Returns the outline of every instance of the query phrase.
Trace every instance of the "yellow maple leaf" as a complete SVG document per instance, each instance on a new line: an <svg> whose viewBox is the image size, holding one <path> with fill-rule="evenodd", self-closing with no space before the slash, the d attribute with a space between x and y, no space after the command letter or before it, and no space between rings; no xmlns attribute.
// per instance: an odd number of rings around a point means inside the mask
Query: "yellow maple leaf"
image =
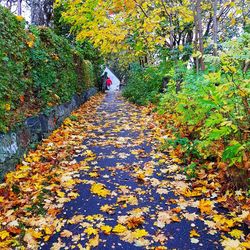
<svg viewBox="0 0 250 250"><path fill-rule="evenodd" d="M9 238L9 232L5 230L1 231L0 232L0 238L3 240L7 238L8 236Z"/></svg>
<svg viewBox="0 0 250 250"><path fill-rule="evenodd" d="M46 243L50 238L52 236L49 235L47 235L43 237L43 239Z"/></svg>
<svg viewBox="0 0 250 250"><path fill-rule="evenodd" d="M181 221L179 217L177 215L173 215L171 219L172 219L172 221L176 222L180 222Z"/></svg>
<svg viewBox="0 0 250 250"><path fill-rule="evenodd" d="M79 194L75 192L71 192L67 195L71 198L74 199L78 197L79 195Z"/></svg>
<svg viewBox="0 0 250 250"><path fill-rule="evenodd" d="M57 191L57 195L62 198L66 197L65 196L65 193L58 190Z"/></svg>
<svg viewBox="0 0 250 250"><path fill-rule="evenodd" d="M99 228L106 234L110 234L110 233L112 229L112 227L107 225L103 225Z"/></svg>
<svg viewBox="0 0 250 250"><path fill-rule="evenodd" d="M244 235L243 231L236 229L235 229L230 232L228 233L233 237L238 239L242 238L240 237Z"/></svg>
<svg viewBox="0 0 250 250"><path fill-rule="evenodd" d="M111 206L107 204L106 204L102 206L101 206L100 210L103 212L107 212L112 209L112 206Z"/></svg>
<svg viewBox="0 0 250 250"><path fill-rule="evenodd" d="M248 241L244 241L246 242L242 242L241 245L241 246L247 248L245 249L250 249L250 242Z"/></svg>
<svg viewBox="0 0 250 250"><path fill-rule="evenodd" d="M0 249L11 249L10 246L10 244L13 244L13 240L6 240L2 242L0 242Z"/></svg>
<svg viewBox="0 0 250 250"><path fill-rule="evenodd" d="M46 231L44 232L48 235L50 235L54 232L53 231L52 227L50 227L46 226L44 230Z"/></svg>
<svg viewBox="0 0 250 250"><path fill-rule="evenodd" d="M190 237L199 237L200 235L200 233L199 235L195 229L192 229L190 232Z"/></svg>
<svg viewBox="0 0 250 250"><path fill-rule="evenodd" d="M91 187L90 192L91 190L91 193L95 194L102 197L106 197L106 196L111 194L109 190L104 187L106 186L100 183L94 183Z"/></svg>
<svg viewBox="0 0 250 250"><path fill-rule="evenodd" d="M95 220L94 219L94 217L90 215L89 214L86 218L86 220L91 221Z"/></svg>
<svg viewBox="0 0 250 250"><path fill-rule="evenodd" d="M83 221L84 217L83 215L76 215L72 217L68 222L68 223L72 224L76 224Z"/></svg>
<svg viewBox="0 0 250 250"><path fill-rule="evenodd" d="M2 196L0 196L0 202L3 202L4 201L4 197Z"/></svg>
<svg viewBox="0 0 250 250"><path fill-rule="evenodd" d="M42 237L42 233L40 232L38 232L32 229L29 229L30 234L35 238L38 239Z"/></svg>
<svg viewBox="0 0 250 250"><path fill-rule="evenodd" d="M98 233L97 229L94 229L93 227L89 227L85 229L84 232L85 234L86 232L89 236L93 234L94 235L96 235Z"/></svg>
<svg viewBox="0 0 250 250"><path fill-rule="evenodd" d="M91 250L91 247L97 247L99 244L99 235L97 234L94 238L90 239L88 243L87 244L87 249L90 248Z"/></svg>
<svg viewBox="0 0 250 250"><path fill-rule="evenodd" d="M119 224L115 226L112 231L115 233L120 234L118 233L122 233L128 230L127 229L125 226L124 226L120 224Z"/></svg>
<svg viewBox="0 0 250 250"><path fill-rule="evenodd" d="M93 172L89 173L89 176L93 178L96 177L98 177L100 175L96 172Z"/></svg>
<svg viewBox="0 0 250 250"><path fill-rule="evenodd" d="M141 238L148 235L148 232L146 230L142 229L137 229L132 233L133 237L139 239L137 238Z"/></svg>
<svg viewBox="0 0 250 250"><path fill-rule="evenodd" d="M209 200L205 200L203 199L199 201L199 206L198 206L201 212L202 213L211 214L212 210L212 202Z"/></svg>

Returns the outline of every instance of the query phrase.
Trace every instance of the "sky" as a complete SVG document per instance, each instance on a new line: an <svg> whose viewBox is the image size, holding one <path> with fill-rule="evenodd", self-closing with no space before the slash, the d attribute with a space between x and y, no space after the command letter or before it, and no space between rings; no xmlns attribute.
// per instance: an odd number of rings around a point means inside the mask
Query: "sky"
<svg viewBox="0 0 250 250"><path fill-rule="evenodd" d="M29 24L30 22L30 8L23 0L22 5L22 15L26 20ZM12 9L11 7L11 12L17 15L17 4L13 4ZM4 0L0 0L0 3L1 5L6 7L6 2L8 1Z"/></svg>

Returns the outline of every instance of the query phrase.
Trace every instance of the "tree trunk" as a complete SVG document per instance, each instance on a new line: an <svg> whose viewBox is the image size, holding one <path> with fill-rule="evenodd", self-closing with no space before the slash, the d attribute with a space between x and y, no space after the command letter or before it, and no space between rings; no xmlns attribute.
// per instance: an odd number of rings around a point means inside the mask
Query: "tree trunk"
<svg viewBox="0 0 250 250"><path fill-rule="evenodd" d="M6 3L6 7L10 9L11 10L13 2L12 0L8 0Z"/></svg>
<svg viewBox="0 0 250 250"><path fill-rule="evenodd" d="M172 51L174 44L174 38L173 35L174 37L173 30L173 25L172 18L172 14L170 14L170 48Z"/></svg>
<svg viewBox="0 0 250 250"><path fill-rule="evenodd" d="M218 34L218 30L217 13L217 8L218 0L213 0L213 55L216 56L217 56L218 52L217 54L217 46Z"/></svg>
<svg viewBox="0 0 250 250"><path fill-rule="evenodd" d="M194 33L195 37L194 35L194 47L196 53L198 50L198 28L197 21L196 8L194 2L195 0L192 1L192 5L194 20L195 29ZM194 60L196 68L196 71L198 74L199 70L199 62L198 57L194 57Z"/></svg>
<svg viewBox="0 0 250 250"><path fill-rule="evenodd" d="M31 23L35 25L44 25L44 21L43 4L44 0L31 0Z"/></svg>
<svg viewBox="0 0 250 250"><path fill-rule="evenodd" d="M197 14L197 18L198 32L199 48L199 49L201 53L200 62L201 70L203 71L205 70L205 66L203 58L204 53L203 36L202 22L201 11L201 0L197 0L196 8Z"/></svg>
<svg viewBox="0 0 250 250"><path fill-rule="evenodd" d="M51 23L53 11L53 6L54 0L31 0L31 23L35 25L51 26Z"/></svg>
<svg viewBox="0 0 250 250"><path fill-rule="evenodd" d="M18 15L21 16L22 14L22 0L18 0L17 3Z"/></svg>

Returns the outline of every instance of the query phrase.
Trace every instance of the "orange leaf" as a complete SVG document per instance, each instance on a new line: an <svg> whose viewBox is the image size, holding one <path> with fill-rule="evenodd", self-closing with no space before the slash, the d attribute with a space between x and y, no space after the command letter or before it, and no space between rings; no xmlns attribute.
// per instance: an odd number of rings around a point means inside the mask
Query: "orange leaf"
<svg viewBox="0 0 250 250"><path fill-rule="evenodd" d="M127 226L129 229L133 229L138 227L144 223L144 217L130 217L132 218L128 218L127 222Z"/></svg>
<svg viewBox="0 0 250 250"><path fill-rule="evenodd" d="M7 231L13 234L20 234L21 233L21 229L13 226L9 226L7 229Z"/></svg>
<svg viewBox="0 0 250 250"><path fill-rule="evenodd" d="M199 205L200 206L198 206L201 212L202 213L211 214L212 210L212 202L210 200L206 200L202 199L201 201L200 199Z"/></svg>
<svg viewBox="0 0 250 250"><path fill-rule="evenodd" d="M21 104L24 104L25 100L25 99L24 95L23 95L19 97Z"/></svg>

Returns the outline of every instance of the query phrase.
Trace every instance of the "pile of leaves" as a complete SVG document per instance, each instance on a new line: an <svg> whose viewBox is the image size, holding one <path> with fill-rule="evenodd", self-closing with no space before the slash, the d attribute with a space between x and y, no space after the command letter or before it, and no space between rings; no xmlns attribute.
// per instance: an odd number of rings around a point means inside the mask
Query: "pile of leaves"
<svg viewBox="0 0 250 250"><path fill-rule="evenodd" d="M65 102L70 100L74 94L81 93L86 89L95 85L96 79L95 73L92 64L83 58L82 51L72 47L66 39L55 34L51 29L43 27L30 27L29 30L25 29L25 21L22 17L13 15L8 9L0 6L0 17L1 21L0 34L0 132L6 132L15 124L21 121L26 117L38 112L51 106Z"/></svg>
<svg viewBox="0 0 250 250"><path fill-rule="evenodd" d="M30 151L19 166L17 165L16 170L7 174L4 183L0 184L0 249L8 249L26 245L30 249L36 249L38 245L37 241L42 238L46 241L57 231L62 227L63 223L60 219L56 218L65 203L78 197L78 193L74 189L75 185L82 182L79 178L74 178L78 171L85 168L86 162L78 163L70 157L75 153L75 145L81 145L85 134L81 132L85 122L95 113L95 109L100 103L103 97L99 95L94 97L80 108L77 113L72 114L73 119L67 118L61 127L53 132L35 151ZM80 117L82 113L86 114L84 118Z"/></svg>
<svg viewBox="0 0 250 250"><path fill-rule="evenodd" d="M161 128L161 120L152 113L150 109L136 106L116 99L112 102L107 98L103 101L103 97L99 95L94 97L64 121L63 125L39 146L37 150L29 153L15 171L8 174L5 181L0 187L0 219L1 223L0 236L0 247L7 249L20 248L35 249L40 248L64 249L70 246L81 249L96 247L110 247L109 242L120 240L114 247L135 245L147 248L160 249L166 249L167 244L178 244L176 235L186 233L181 243L196 246L202 246L208 240L217 239L213 245L220 244L229 250L233 245L243 250L249 248L249 236L242 226L244 222L249 223L249 205L239 206L240 201L248 202L242 191L238 190L236 204L232 213L221 212L220 206L233 196L229 193L225 195L220 193L221 184L216 180L214 171L200 173L199 178L196 182L190 182L181 171L181 167L177 164L172 162L171 158L157 149L160 140L164 135L165 130ZM101 108L96 109L102 101Z"/></svg>

